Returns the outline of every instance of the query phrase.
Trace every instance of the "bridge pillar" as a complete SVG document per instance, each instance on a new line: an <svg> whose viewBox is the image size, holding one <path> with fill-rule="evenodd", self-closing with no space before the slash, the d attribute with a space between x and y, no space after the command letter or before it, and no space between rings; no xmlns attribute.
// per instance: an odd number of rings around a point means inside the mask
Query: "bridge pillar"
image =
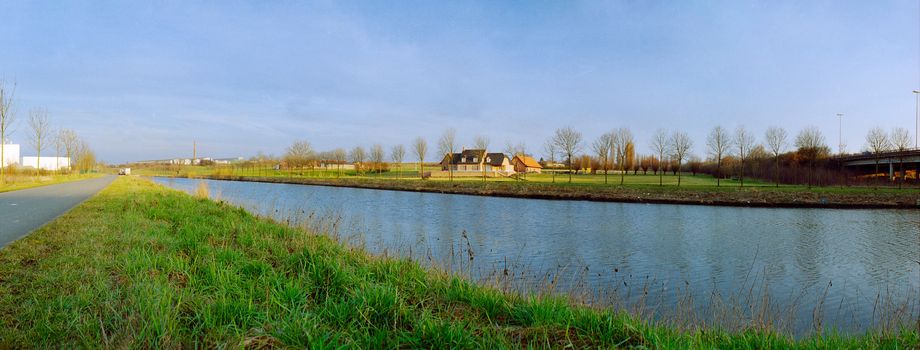
<svg viewBox="0 0 920 350"><path fill-rule="evenodd" d="M894 177L894 166L892 162L890 160L889 163L889 181L893 179Z"/></svg>

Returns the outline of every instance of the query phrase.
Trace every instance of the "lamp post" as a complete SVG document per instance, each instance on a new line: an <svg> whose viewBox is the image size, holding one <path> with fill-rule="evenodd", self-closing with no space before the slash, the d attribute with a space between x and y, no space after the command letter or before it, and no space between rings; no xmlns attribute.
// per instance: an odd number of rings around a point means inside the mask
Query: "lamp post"
<svg viewBox="0 0 920 350"><path fill-rule="evenodd" d="M842 157L844 153L843 147L842 136L842 119L844 115L843 113L835 113L839 120L838 138L839 144L838 143L839 152L838 157ZM840 161L840 173L844 178L844 186L848 186L848 178L843 170L843 163L844 162Z"/></svg>
<svg viewBox="0 0 920 350"><path fill-rule="evenodd" d="M920 91L916 90L911 91L915 94L916 98L916 106L915 129L915 148L920 148L920 145L917 143L920 142Z"/></svg>
<svg viewBox="0 0 920 350"><path fill-rule="evenodd" d="M839 126L838 139L839 143L838 146L839 150L839 154L842 156L844 154L842 138L842 119L844 115L843 113L838 113L836 114L839 120Z"/></svg>

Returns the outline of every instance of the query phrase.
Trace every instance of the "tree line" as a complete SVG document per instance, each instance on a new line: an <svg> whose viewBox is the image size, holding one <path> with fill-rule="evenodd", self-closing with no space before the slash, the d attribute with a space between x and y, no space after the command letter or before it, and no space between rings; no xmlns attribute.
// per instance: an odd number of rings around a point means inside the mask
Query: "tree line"
<svg viewBox="0 0 920 350"><path fill-rule="evenodd" d="M96 156L86 141L81 138L74 130L65 128L55 129L52 124L47 109L38 107L30 109L27 114L25 134L29 144L35 152L37 159L35 173L41 174L41 156L54 149L55 157L60 158L62 154L71 161L67 171L80 171L92 169L96 164ZM12 168L5 165L10 161L6 159L5 149L10 137L15 133L18 116L15 112L15 93L16 85L0 81L0 183L4 183L6 176ZM60 164L56 164L59 173L63 170Z"/></svg>
<svg viewBox="0 0 920 350"><path fill-rule="evenodd" d="M663 177L668 171L677 177L677 186L681 185L681 175L687 173L712 175L716 180L716 185L721 186L723 179L735 179L742 188L746 179L755 178L779 184L802 184L810 186L823 186L855 182L857 177L834 160L825 137L817 127L806 127L791 137L789 132L781 127L769 127L759 139L756 133L742 126L731 130L716 125L708 134L700 150L706 153L706 159L693 154L696 143L684 131L657 129L648 142L650 153L642 155L637 153L637 142L631 130L625 127L616 128L590 141L585 140L582 133L571 127L558 128L543 144L541 163L550 170L554 183L557 172L567 175L569 183L577 173L588 171L594 174L603 174L605 184L610 182L609 175L618 175L620 184L625 183L625 174L651 173L659 177L659 186L664 184ZM393 146L388 154L382 145L376 144L367 149L359 146L347 151L341 148L330 151L315 152L307 141L297 141L288 148L282 160L292 168L314 167L319 163L338 168L341 175L341 166L351 161L358 173L378 174L387 170L388 164L402 164L408 152L418 167L420 177L428 152L428 143L424 137L417 137L412 142L409 152L400 144ZM866 150L876 156L876 175L878 172L878 160L885 151L908 151L912 138L905 128L895 128L889 133L874 127L866 136ZM439 155L457 154L460 148L455 129L449 127L438 137L437 150ZM509 156L530 155L524 143L508 143L503 152ZM488 149L490 145L489 137L475 136L473 144L475 149ZM899 184L905 182L905 173L902 159L899 174ZM447 167L448 177L453 180L453 168Z"/></svg>

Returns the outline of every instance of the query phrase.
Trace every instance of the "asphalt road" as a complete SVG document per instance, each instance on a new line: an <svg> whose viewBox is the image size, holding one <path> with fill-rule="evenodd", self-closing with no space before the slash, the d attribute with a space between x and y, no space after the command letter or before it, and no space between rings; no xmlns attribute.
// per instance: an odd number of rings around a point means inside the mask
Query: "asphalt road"
<svg viewBox="0 0 920 350"><path fill-rule="evenodd" d="M9 192L0 193L0 249L37 229L61 215L107 186L117 177L113 176L106 176L104 177L65 183Z"/></svg>

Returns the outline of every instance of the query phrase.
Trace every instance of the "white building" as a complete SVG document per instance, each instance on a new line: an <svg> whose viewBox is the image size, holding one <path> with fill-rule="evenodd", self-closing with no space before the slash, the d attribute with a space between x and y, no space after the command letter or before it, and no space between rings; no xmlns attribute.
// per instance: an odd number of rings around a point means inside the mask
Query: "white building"
<svg viewBox="0 0 920 350"><path fill-rule="evenodd" d="M20 144L3 144L3 163L5 164L0 164L0 166L6 167L20 163Z"/></svg>
<svg viewBox="0 0 920 350"><path fill-rule="evenodd" d="M70 159L66 157L46 157L44 156L40 158L40 165L38 157L30 156L24 156L21 163L23 167L39 168L44 170L55 171L68 168L70 167Z"/></svg>

